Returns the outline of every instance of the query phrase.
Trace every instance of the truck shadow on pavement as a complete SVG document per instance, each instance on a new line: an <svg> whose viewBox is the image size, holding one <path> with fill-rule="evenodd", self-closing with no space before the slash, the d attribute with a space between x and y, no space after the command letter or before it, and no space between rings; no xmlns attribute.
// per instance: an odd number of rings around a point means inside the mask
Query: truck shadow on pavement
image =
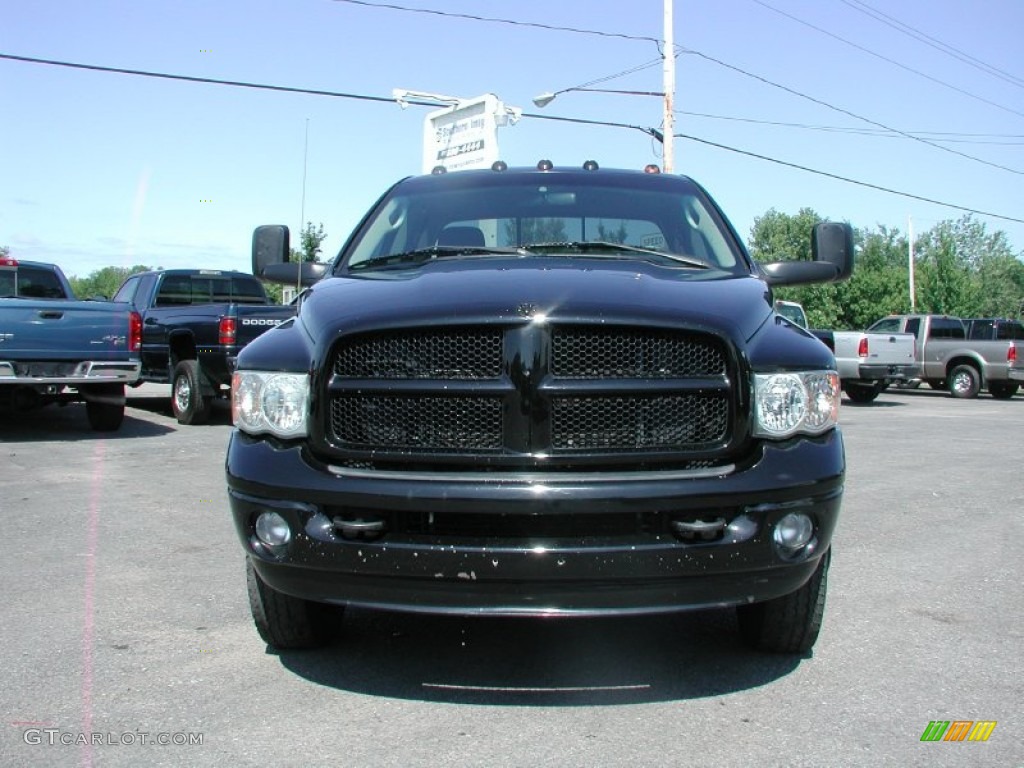
<svg viewBox="0 0 1024 768"><path fill-rule="evenodd" d="M230 403L226 400L214 400L211 404L209 416L205 424L184 426L176 423L169 396L161 396L139 395L135 394L128 397L127 404L129 408L135 408L170 418L174 424L174 428L201 428L208 425L218 426L231 425L232 419Z"/></svg>
<svg viewBox="0 0 1024 768"><path fill-rule="evenodd" d="M412 615L349 608L334 644L319 650L276 652L284 668L316 684L356 693L402 699L448 703L520 706L587 706L635 704L711 697L765 685L794 671L803 657L761 653L746 649L740 641L732 608L642 617L540 619Z"/></svg>
<svg viewBox="0 0 1024 768"><path fill-rule="evenodd" d="M173 432L173 428L132 416L130 408L126 410L124 421L118 430L110 432L96 432L91 429L87 418L84 404L73 404L62 407L52 406L25 413L0 413L0 443L31 442L47 440L77 441L117 440L158 437Z"/></svg>

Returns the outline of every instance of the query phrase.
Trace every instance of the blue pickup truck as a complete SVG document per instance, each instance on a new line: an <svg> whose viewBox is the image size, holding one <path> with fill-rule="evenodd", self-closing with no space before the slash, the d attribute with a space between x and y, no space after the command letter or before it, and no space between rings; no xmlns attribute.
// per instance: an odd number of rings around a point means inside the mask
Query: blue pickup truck
<svg viewBox="0 0 1024 768"><path fill-rule="evenodd" d="M125 407L125 385L136 383L140 372L141 318L128 304L97 301L78 301L61 269L53 264L0 257L0 413L29 410L50 404L84 401L90 426L96 431L115 431L122 425Z"/></svg>

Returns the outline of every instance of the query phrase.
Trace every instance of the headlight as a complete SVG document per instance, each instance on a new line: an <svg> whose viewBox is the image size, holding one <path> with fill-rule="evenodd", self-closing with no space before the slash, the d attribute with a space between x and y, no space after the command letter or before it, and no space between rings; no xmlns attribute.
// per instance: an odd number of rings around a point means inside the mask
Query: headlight
<svg viewBox="0 0 1024 768"><path fill-rule="evenodd" d="M838 374L831 371L760 374L754 374L754 436L782 439L799 433L810 434L819 434L833 427L838 423L841 386Z"/></svg>
<svg viewBox="0 0 1024 768"><path fill-rule="evenodd" d="M246 371L236 371L232 377L232 412L234 425L243 431L251 433L269 433L284 438L304 437L307 433L307 416L309 401L309 377L305 374L273 373Z"/></svg>

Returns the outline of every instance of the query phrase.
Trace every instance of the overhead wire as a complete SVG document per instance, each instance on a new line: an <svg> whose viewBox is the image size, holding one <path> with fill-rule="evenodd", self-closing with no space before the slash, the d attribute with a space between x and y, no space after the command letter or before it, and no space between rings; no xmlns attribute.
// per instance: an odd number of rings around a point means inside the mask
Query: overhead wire
<svg viewBox="0 0 1024 768"><path fill-rule="evenodd" d="M983 159L892 127L837 106L728 63L697 50L675 45L677 52L693 55L811 102L911 140L962 158L1017 175L1024 175L1024 171ZM652 42L661 50L663 41L653 37L604 32L596 30L520 21L509 19L405 6L394 3L372 2L368 0L334 0L334 2L345 3L373 8L381 8L402 12L426 14L490 23L496 23L522 27L532 27L548 30Z"/></svg>
<svg viewBox="0 0 1024 768"><path fill-rule="evenodd" d="M872 128L832 126L790 122L721 115L681 110L674 110L675 114L708 119L792 128L825 132L831 132L882 138L902 138L899 134L880 129ZM1001 146L1013 146L1024 145L1024 134L992 134L906 130L911 135L931 137L935 141L943 141L949 143L979 144ZM998 141L994 139L1018 139L1021 141Z"/></svg>
<svg viewBox="0 0 1024 768"><path fill-rule="evenodd" d="M981 164L996 168L1018 175L1024 175L1023 171L982 159L954 149L937 144L929 140L892 127L880 122L864 117L844 108L836 106L816 97L805 94L792 88L773 81L693 49L683 49L684 52L693 55L761 82L811 102L914 141Z"/></svg>
<svg viewBox="0 0 1024 768"><path fill-rule="evenodd" d="M1013 85L1024 88L1024 79L986 62L917 29L869 5L861 0L838 0L851 8L872 18L949 56Z"/></svg>
<svg viewBox="0 0 1024 768"><path fill-rule="evenodd" d="M764 0L752 0L750 1L773 12L867 54L936 84L983 103L1018 116L1024 117L1024 112L1006 106L959 87L904 64L811 23L806 20L775 7Z"/></svg>
<svg viewBox="0 0 1024 768"><path fill-rule="evenodd" d="M313 89L173 74L14 55L0 52L0 60L6 60L114 74L118 74L214 85L351 99L379 103L395 103L394 97L384 97L346 92ZM902 191L781 160L686 134L673 133L673 136L731 152L852 184L953 209L1017 223L1024 223L1023 219L947 202ZM640 131L659 139L659 133L652 128L625 123L574 118L547 114L523 113L521 117L567 123L622 128ZM451 106L426 100L405 100L407 104L432 107Z"/></svg>

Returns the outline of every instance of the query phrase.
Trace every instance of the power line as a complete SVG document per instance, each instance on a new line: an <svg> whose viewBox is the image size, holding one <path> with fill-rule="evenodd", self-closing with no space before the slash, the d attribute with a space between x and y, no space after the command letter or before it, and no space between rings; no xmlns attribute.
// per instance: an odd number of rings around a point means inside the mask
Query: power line
<svg viewBox="0 0 1024 768"><path fill-rule="evenodd" d="M579 34L639 41L653 42L660 47L662 41L657 38L571 27L560 26L534 22L525 22L508 19L481 16L477 15L403 6L388 3L370 2L366 0L334 0L334 2L341 2L368 7L462 19L467 20L506 24L513 26L538 28L550 31L558 31Z"/></svg>
<svg viewBox="0 0 1024 768"><path fill-rule="evenodd" d="M1017 170L1000 164L991 162L935 143L931 141L862 116L844 108L838 107L818 98L806 94L710 56L694 49L683 49L684 52L696 56L720 66L784 91L790 94L885 130L951 154L1018 175L1024 175L1024 171Z"/></svg>
<svg viewBox="0 0 1024 768"><path fill-rule="evenodd" d="M197 83L352 99L372 102L394 104L394 97L385 97L247 82L198 77L36 58L0 53L0 59L107 73L128 75ZM1024 219L1016 218L913 194L792 163L686 134L673 134L674 136L750 157L887 193L958 210L1017 223L1024 223ZM655 129L632 124L523 112L522 117L575 124L623 128L640 131L656 138L660 135ZM407 104L432 107L445 106L434 102L427 101L407 100Z"/></svg>
<svg viewBox="0 0 1024 768"><path fill-rule="evenodd" d="M976 157L891 127L852 112L754 74L693 49L676 46L678 52L689 53L817 104L912 140L975 162L1018 175L1024 175L1022 171ZM523 22L507 19L441 11L435 9L413 8L390 3L369 2L368 0L333 0L367 7L382 8L403 12L417 13L491 23L500 23L514 26L539 28L548 30L653 42L661 48L662 41L655 38L605 32L580 28L566 27L529 22Z"/></svg>
<svg viewBox="0 0 1024 768"><path fill-rule="evenodd" d="M595 79L563 90L574 90L586 88L620 78L655 66L659 66L663 64L663 58L658 58L614 74Z"/></svg>
<svg viewBox="0 0 1024 768"><path fill-rule="evenodd" d="M846 39L796 16L781 10L762 0L750 0L753 2L793 21L888 63L960 94L994 107L1019 116L1024 117L1024 113L985 98L920 71L859 44Z"/></svg>
<svg viewBox="0 0 1024 768"><path fill-rule="evenodd" d="M825 132L831 132L882 138L903 138L899 134L881 129L817 125L720 115L690 111L676 110L676 114L717 120L802 129ZM929 136L935 141L954 143L981 144L1000 146L1016 146L1024 144L1024 141L999 141L982 139L1024 139L1024 134L993 134L946 132L908 130L907 133L918 136Z"/></svg>
<svg viewBox="0 0 1024 768"><path fill-rule="evenodd" d="M1024 87L1024 80L1006 71L989 64L938 39L918 30L879 10L859 0L839 0L849 7L872 18L949 56L1018 87Z"/></svg>
<svg viewBox="0 0 1024 768"><path fill-rule="evenodd" d="M377 102L394 103L394 97L380 97L340 92L273 85L248 82L216 79L103 66L22 56L0 53L0 59L19 61L29 63L49 65L84 70L147 77L153 78L265 90L344 98ZM418 102L410 101L406 103L416 104Z"/></svg>
<svg viewBox="0 0 1024 768"><path fill-rule="evenodd" d="M914 194L820 170L778 159L693 136L678 134L674 136L731 152L818 175L851 184L928 203L1016 223L1024 223L1024 219L998 214L942 201Z"/></svg>

